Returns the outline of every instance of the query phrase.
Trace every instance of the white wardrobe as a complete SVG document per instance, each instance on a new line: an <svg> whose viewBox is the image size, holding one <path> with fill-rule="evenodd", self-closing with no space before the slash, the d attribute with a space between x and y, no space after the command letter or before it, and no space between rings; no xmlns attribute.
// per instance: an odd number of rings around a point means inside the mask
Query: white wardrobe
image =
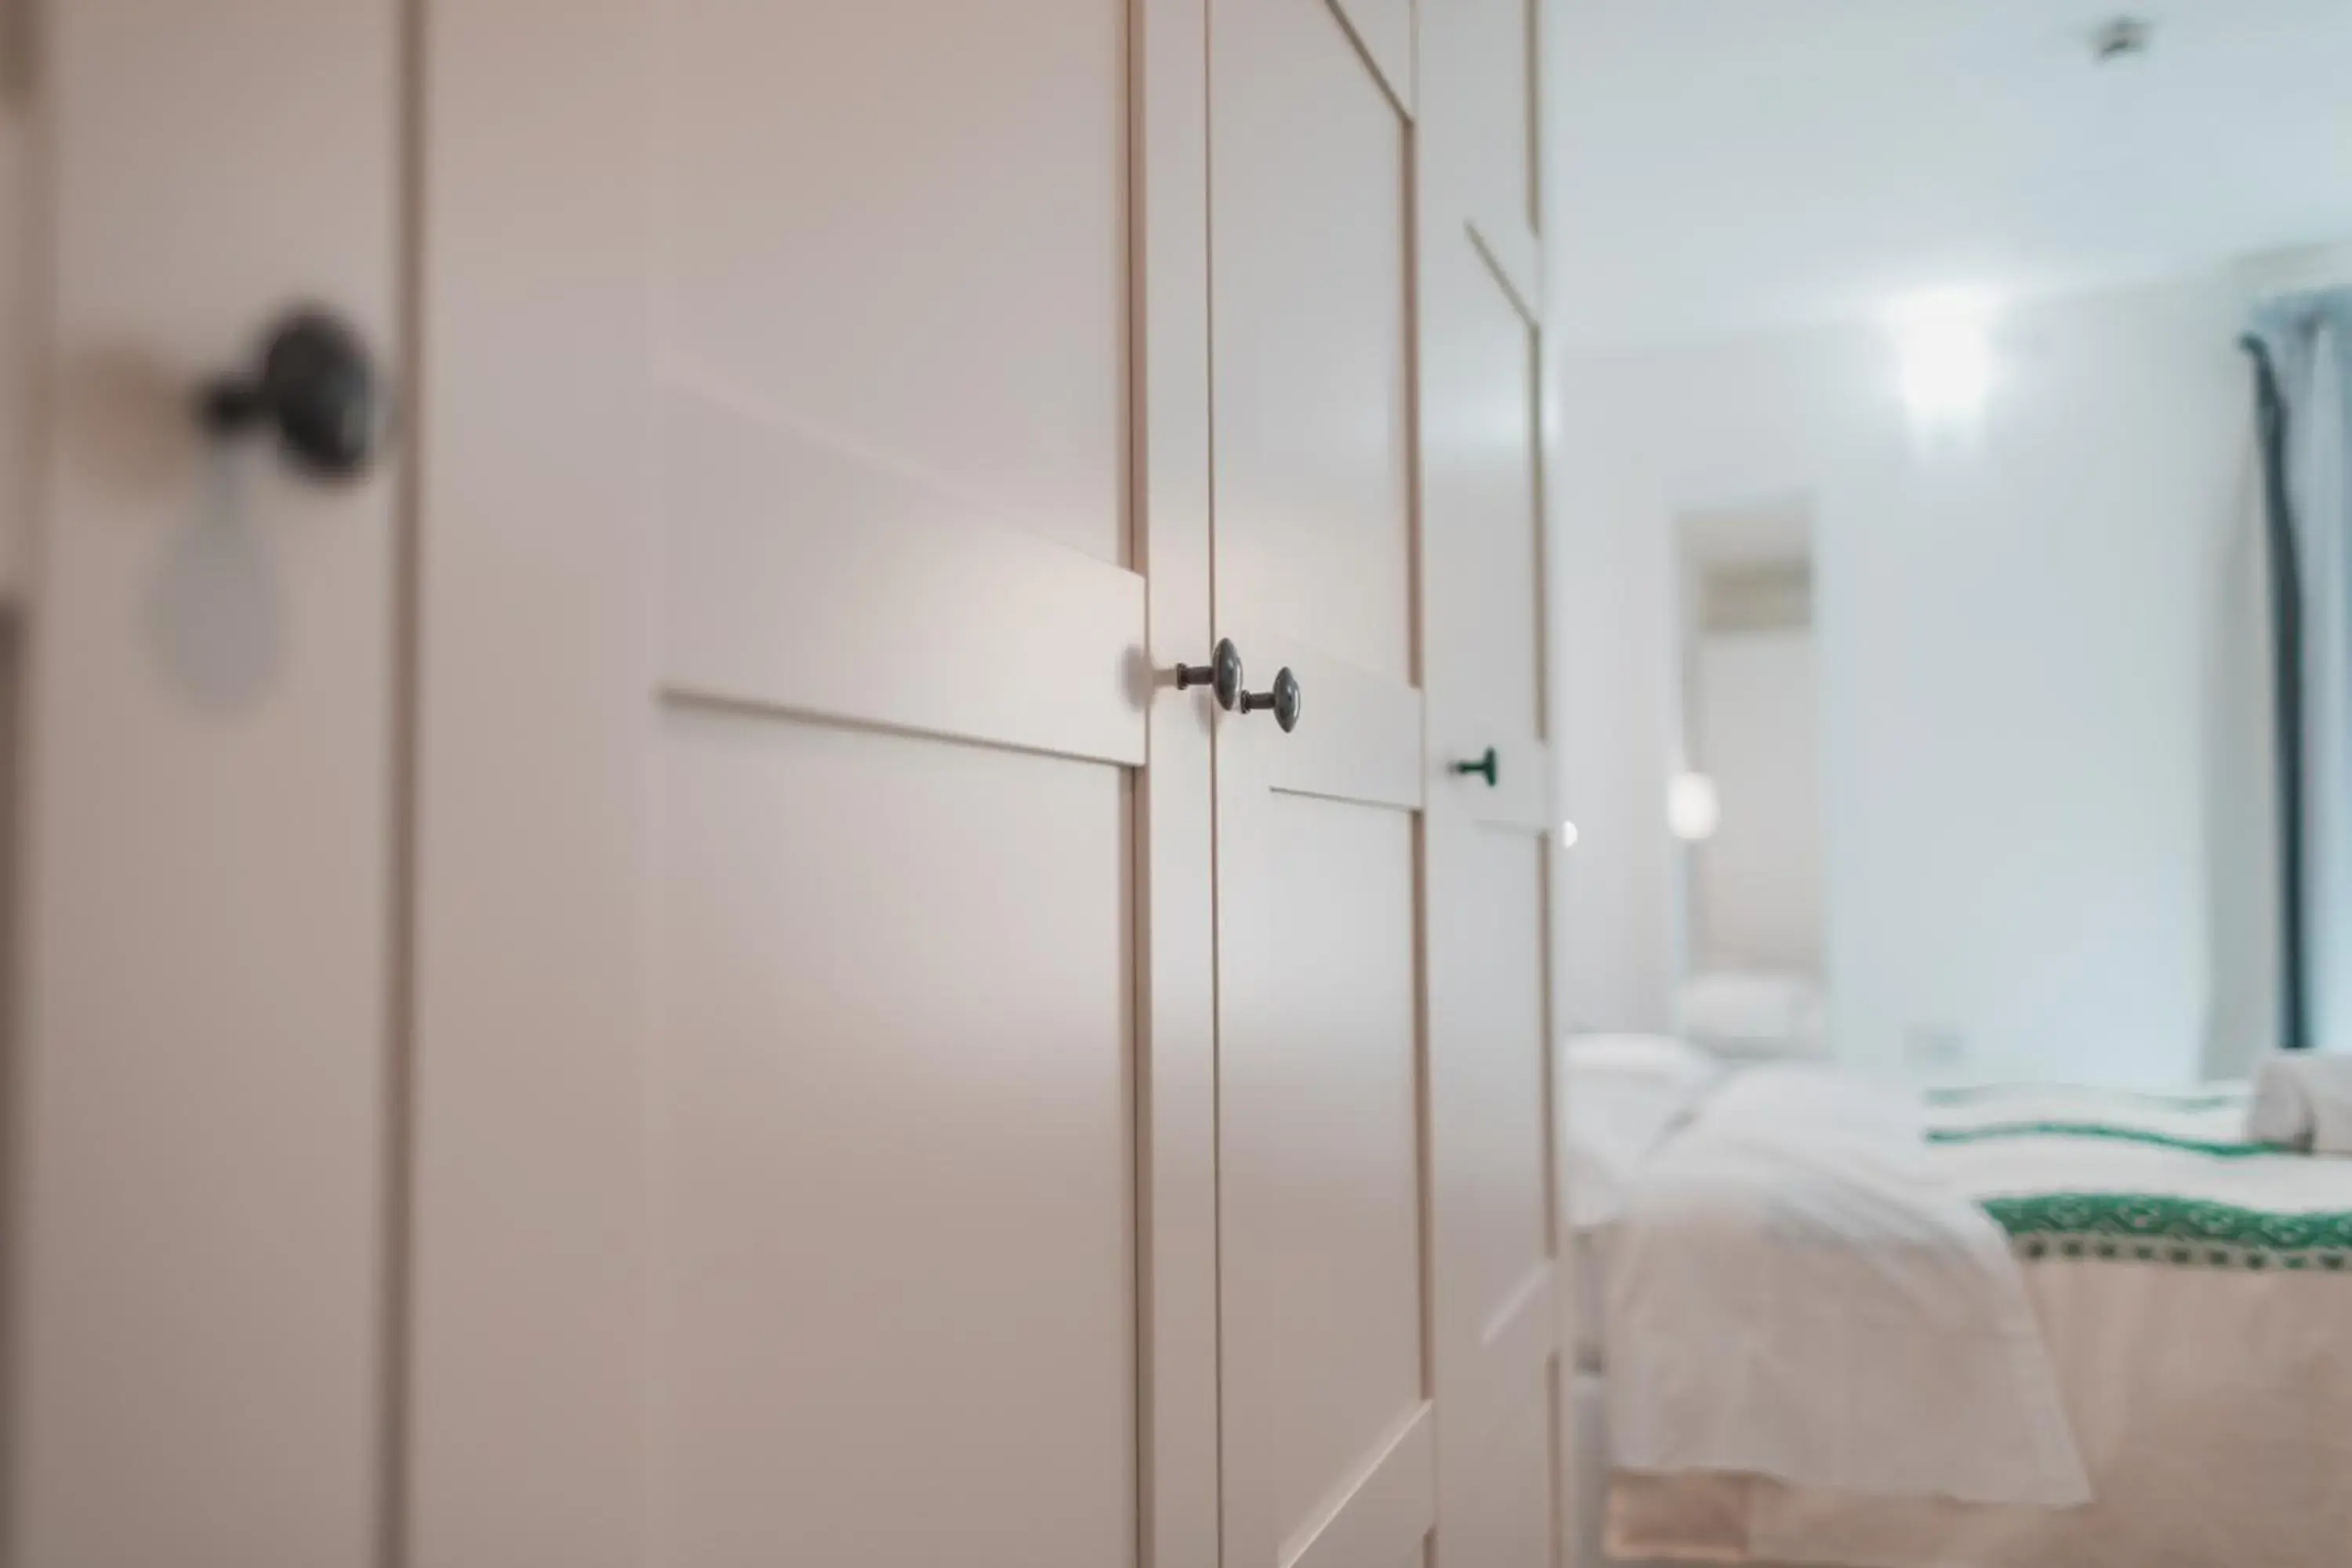
<svg viewBox="0 0 2352 1568"><path fill-rule="evenodd" d="M1549 988L1552 787L1547 718L1534 0L45 0L32 71L41 328L7 1126L7 1568L731 1568L786 1564L927 1568L1537 1568L1568 1551ZM395 409L353 477L320 479L278 446L318 389L261 378L236 430L191 412L298 305L351 328Z"/></svg>

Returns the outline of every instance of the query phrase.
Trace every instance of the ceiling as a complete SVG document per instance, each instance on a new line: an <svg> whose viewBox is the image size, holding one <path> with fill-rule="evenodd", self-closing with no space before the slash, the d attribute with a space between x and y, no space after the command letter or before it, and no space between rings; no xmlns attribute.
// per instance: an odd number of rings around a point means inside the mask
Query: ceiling
<svg viewBox="0 0 2352 1568"><path fill-rule="evenodd" d="M2352 0L2152 0L2132 12L2154 24L2149 52L2105 66L2093 63L2092 35L2125 7L2068 0L1562 0L1547 153L1559 177L1549 234L1564 249L1558 314L1564 341L1585 348L1686 342L1874 314L1921 291L1969 288L2011 298L2174 273L2283 247L2352 239Z"/></svg>

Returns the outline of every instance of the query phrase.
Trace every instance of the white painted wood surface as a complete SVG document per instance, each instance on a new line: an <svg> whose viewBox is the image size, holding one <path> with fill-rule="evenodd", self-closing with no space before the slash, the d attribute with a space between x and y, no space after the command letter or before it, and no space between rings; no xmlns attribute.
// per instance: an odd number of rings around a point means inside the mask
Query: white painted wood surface
<svg viewBox="0 0 2352 1568"><path fill-rule="evenodd" d="M1591 1454L1571 1347L1580 1343L1579 1303L1590 1298L1576 1280L1566 1148L1570 1086L1559 1048L1569 1019L1568 989L1574 978L1567 962L1563 892L1573 872L1570 847L1551 833L1564 826L1570 805L1563 765L1556 754L1545 775L1554 789L1552 815L1544 821L1548 885L1544 951L1547 971L1546 1046L1549 1131L1554 1153L1549 1183L1556 1328L1549 1434L1553 1452L1548 1475L1556 1560L1567 1568L1581 1568L1588 1557L1580 1545L1598 1521L1587 1520L1590 1489L1582 1479L1605 1458ZM1568 29L1560 24L1566 0L1529 0L1530 137L1538 153L1531 179L1534 227L1553 240L1538 253L1538 308L1558 316L1549 293L1560 237L1571 232L1576 215L1562 195L1559 160L1540 157L1540 149L1560 135L1562 57L1569 46ZM1556 743L1570 721L1554 665L1571 562L1557 542L1555 494L1561 469L1560 343L1558 333L1538 330L1537 364L1538 496L1543 520L1544 653L1543 732Z"/></svg>
<svg viewBox="0 0 2352 1568"><path fill-rule="evenodd" d="M1420 756L1424 717L1419 688L1331 655L1314 646L1261 628L1249 633L1248 684L1256 691L1266 692L1279 668L1290 668L1301 685L1304 719L1266 758L1270 787L1294 794L1379 803L1412 812L1422 807L1426 787Z"/></svg>
<svg viewBox="0 0 2352 1568"><path fill-rule="evenodd" d="M1213 9L1211 109L1215 370L1219 628L1242 647L1256 689L1265 689L1275 672L1252 641L1281 637L1402 687L1412 685L1412 392L1410 336L1409 129L1326 0L1231 0ZM1246 265L1222 262L1240 251Z"/></svg>
<svg viewBox="0 0 2352 1568"><path fill-rule="evenodd" d="M398 79L395 0L158 7L131 0L61 0L42 7L42 53L29 75L45 119L47 312L39 342L54 410L35 447L43 525L29 575L17 1042L10 1096L12 1363L6 1557L26 1568L287 1563L359 1568L376 1557L386 1054L393 902L395 460L357 485L322 487L288 475L265 446L224 472L189 418L192 390L211 374L248 368L275 314L299 300L327 304L358 326L387 374L397 374Z"/></svg>
<svg viewBox="0 0 2352 1568"><path fill-rule="evenodd" d="M1533 217L1531 7L1528 0L1468 0L1422 16L1418 280L1421 454L1424 522L1423 623L1432 763L1425 855L1433 1373L1440 1471L1437 1536L1445 1563L1481 1568L1534 1568L1563 1560L1559 1331L1566 1310L1559 1268L1548 949L1556 816L1548 735L1538 272ZM1500 768L1496 784L1454 771L1491 746Z"/></svg>
<svg viewBox="0 0 2352 1568"><path fill-rule="evenodd" d="M1358 1473L1346 1479L1323 1508L1284 1544L1278 1559L1289 1568L1349 1568L1355 1563L1413 1560L1423 1556L1419 1548L1435 1523L1433 1451L1434 1438L1430 1406L1425 1403L1414 1406L1392 1432L1377 1443ZM1407 1542L1408 1558L1397 1558L1399 1542Z"/></svg>
<svg viewBox="0 0 2352 1568"><path fill-rule="evenodd" d="M1205 707L1152 670L1207 652L1202 32L1198 1L1034 0L985 8L927 0L824 9L598 0L551 26L530 0L494 0L436 16L425 37L427 376L421 637L415 1260L411 1551L416 1563L1020 1564L1211 1563L1215 1549L1210 861Z"/></svg>
<svg viewBox="0 0 2352 1568"><path fill-rule="evenodd" d="M412 1253L404 1521L410 1562L426 1568L502 1562L630 1568L647 1561L652 1404L650 1121L648 1110L653 834L652 415L646 363L652 290L648 198L656 174L652 11L639 0L570 0L557 26L543 6L515 1L436 9L418 62L423 203L416 747Z"/></svg>
<svg viewBox="0 0 2352 1568"><path fill-rule="evenodd" d="M1436 90L1446 95L1444 114L1451 142L1463 154L1452 163L1450 209L1474 230L1477 243L1491 255L1507 285L1532 315L1538 308L1541 289L1537 224L1541 142L1538 122L1540 64L1536 46L1538 14L1545 0L1455 0L1429 11L1423 25L1441 30L1424 68L1450 79Z"/></svg>
<svg viewBox="0 0 2352 1568"><path fill-rule="evenodd" d="M1131 1561L1135 1549L1131 1145L1128 1078L1133 1022L1130 814L1125 770L1012 751L670 706L659 727L658 919L654 1295L661 1555L672 1563L809 1562L1102 1563Z"/></svg>
<svg viewBox="0 0 2352 1568"><path fill-rule="evenodd" d="M1215 1568L1220 1560L1217 1241L1215 950L1211 697L1199 689L1154 692L1148 726L1149 765L1139 780L1143 1004L1138 1071L1139 1195L1140 1568ZM1130 10L1132 224L1136 282L1130 327L1140 357L1134 373L1138 522L1135 560L1147 576L1150 668L1158 682L1178 665L1204 663L1212 644L1206 0L1142 0Z"/></svg>
<svg viewBox="0 0 2352 1568"><path fill-rule="evenodd" d="M1558 1331L1543 909L1550 886L1531 213L1511 210L1510 102L1507 0L1464 17L1397 0L895 0L821 13L692 0L498 1L237 8L162 27L115 0L58 0L47 79L57 95L56 377L31 668L10 1546L24 1563L663 1563L1363 1564L1550 1561ZM399 536L394 475L324 493L251 466L233 521L208 515L182 395L296 297L344 310L399 368L403 194L415 207L415 538ZM1231 634L1259 691L1287 664L1307 698L1297 734L1168 682ZM1450 771L1486 742L1505 758L1496 790Z"/></svg>
<svg viewBox="0 0 2352 1568"><path fill-rule="evenodd" d="M1414 109L1414 0L1328 0L1401 113L1410 118Z"/></svg>
<svg viewBox="0 0 2352 1568"><path fill-rule="evenodd" d="M921 480L891 474L758 413L674 387L661 400L663 460L656 503L665 521L659 680L670 695L753 705L799 716L840 719L1133 764L1142 763L1150 671L1137 636L1144 616L1144 579L1071 547L972 510Z"/></svg>
<svg viewBox="0 0 2352 1568"><path fill-rule="evenodd" d="M1221 714L1216 730L1224 1555L1228 1568L1421 1562L1434 1513L1434 1446L1423 1364L1418 858L1423 772L1415 640L1409 125L1373 52L1320 0L1212 0L1210 88L1217 620L1239 646L1255 691L1288 662L1303 686L1302 723L1286 736L1268 712Z"/></svg>

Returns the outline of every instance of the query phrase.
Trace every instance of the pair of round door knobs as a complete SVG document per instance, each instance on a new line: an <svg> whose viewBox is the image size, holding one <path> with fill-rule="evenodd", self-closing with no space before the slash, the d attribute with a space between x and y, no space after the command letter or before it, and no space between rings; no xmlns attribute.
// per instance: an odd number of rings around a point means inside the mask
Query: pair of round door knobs
<svg viewBox="0 0 2352 1568"><path fill-rule="evenodd" d="M1270 710L1283 732L1295 731L1301 716L1302 698L1300 686L1290 668L1280 668L1269 691L1255 693L1245 691L1244 667L1236 646L1231 638L1220 639L1207 666L1178 666L1175 683L1179 690L1208 685L1220 707L1226 710L1244 714Z"/></svg>
<svg viewBox="0 0 2352 1568"><path fill-rule="evenodd" d="M1292 670L1286 666L1279 670L1269 691L1262 693L1246 692L1243 663L1236 646L1230 637L1217 643L1210 666L1178 666L1174 683L1179 690L1207 685L1223 709L1244 714L1270 709L1283 732L1294 731L1301 716L1301 688ZM1452 763L1455 774L1482 777L1490 789L1499 784L1499 756L1496 748L1489 745L1479 758Z"/></svg>

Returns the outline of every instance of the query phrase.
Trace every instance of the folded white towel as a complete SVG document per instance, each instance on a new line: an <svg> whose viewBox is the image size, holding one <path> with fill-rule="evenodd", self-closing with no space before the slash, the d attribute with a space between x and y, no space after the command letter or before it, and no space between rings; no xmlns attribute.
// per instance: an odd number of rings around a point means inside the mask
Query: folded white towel
<svg viewBox="0 0 2352 1568"><path fill-rule="evenodd" d="M2260 1064L2249 1109L2247 1134L2251 1141L2326 1154L2352 1156L2352 1056L2301 1052L2273 1055Z"/></svg>

